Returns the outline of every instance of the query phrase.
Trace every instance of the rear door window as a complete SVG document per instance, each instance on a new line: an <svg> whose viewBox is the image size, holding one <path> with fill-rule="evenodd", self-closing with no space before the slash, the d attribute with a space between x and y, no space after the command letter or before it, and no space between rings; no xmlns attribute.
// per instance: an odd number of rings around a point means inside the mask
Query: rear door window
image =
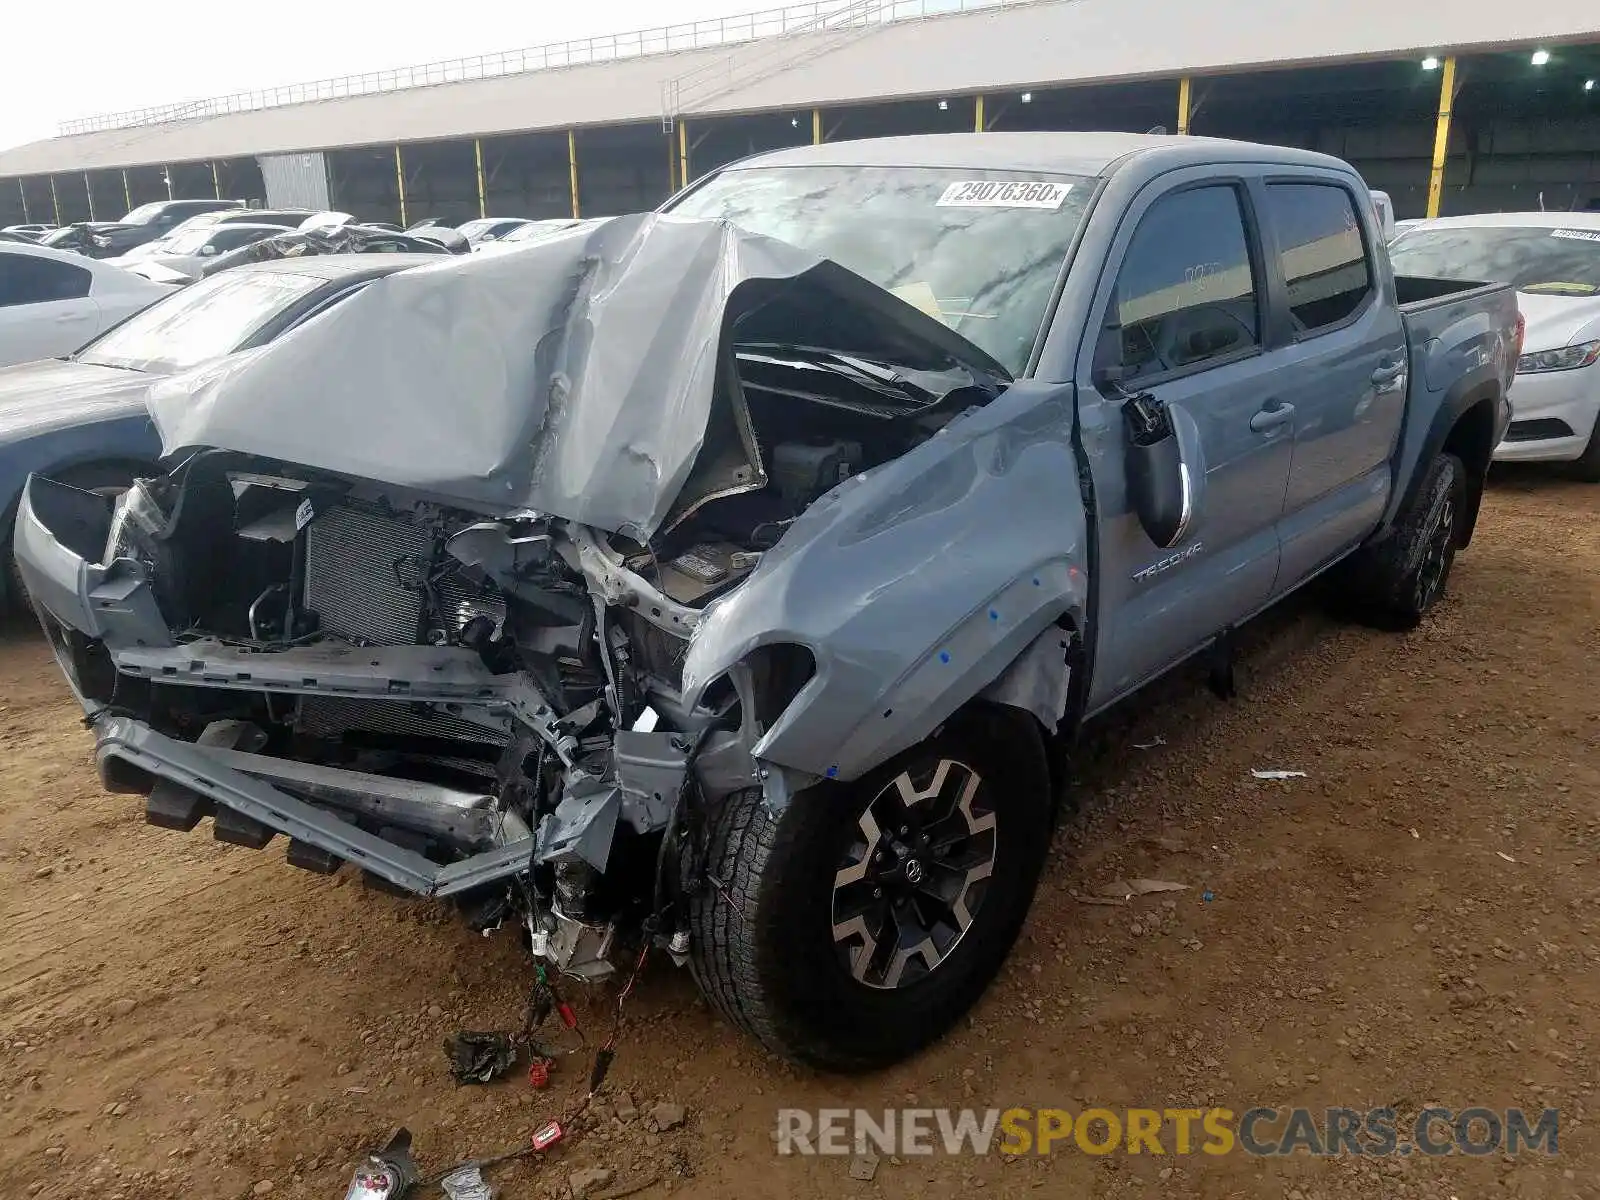
<svg viewBox="0 0 1600 1200"><path fill-rule="evenodd" d="M1373 291L1373 278L1353 197L1346 189L1335 184L1307 183L1269 183L1266 189L1269 218L1277 235L1279 259L1288 294L1288 303L1297 333L1308 336L1340 326L1356 314Z"/></svg>
<svg viewBox="0 0 1600 1200"><path fill-rule="evenodd" d="M1120 270L1113 303L1096 365L1121 365L1126 380L1139 380L1202 369L1260 348L1258 283L1252 264L1239 192L1233 185L1210 185L1172 193L1156 201L1140 220Z"/></svg>
<svg viewBox="0 0 1600 1200"><path fill-rule="evenodd" d="M88 270L40 256L0 251L0 308L85 298L89 294L92 277Z"/></svg>

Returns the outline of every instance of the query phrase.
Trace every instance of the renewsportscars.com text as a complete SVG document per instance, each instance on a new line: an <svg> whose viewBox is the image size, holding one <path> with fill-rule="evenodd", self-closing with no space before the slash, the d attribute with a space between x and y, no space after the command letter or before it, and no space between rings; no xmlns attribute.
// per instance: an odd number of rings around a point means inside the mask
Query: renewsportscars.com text
<svg viewBox="0 0 1600 1200"><path fill-rule="evenodd" d="M1413 1116L1387 1107L1364 1109L1333 1107L1325 1109L1254 1107L1239 1113L1227 1108L1087 1108L1076 1113L1056 1108L960 1109L779 1109L775 1139L780 1155L846 1155L870 1152L898 1155L1019 1155L1073 1152L1088 1154L1225 1155L1240 1152L1257 1156L1311 1155L1424 1156L1541 1153L1554 1156L1559 1150L1559 1109L1424 1108Z"/></svg>

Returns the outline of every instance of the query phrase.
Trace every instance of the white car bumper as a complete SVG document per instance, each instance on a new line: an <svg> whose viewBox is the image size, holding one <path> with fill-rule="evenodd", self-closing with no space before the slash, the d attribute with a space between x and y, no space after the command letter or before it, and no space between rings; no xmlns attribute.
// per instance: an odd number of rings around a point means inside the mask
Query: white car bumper
<svg viewBox="0 0 1600 1200"><path fill-rule="evenodd" d="M1577 459L1587 446L1600 416L1600 363L1574 370L1518 375L1511 390L1512 421L1507 434L1494 453L1496 461L1571 461Z"/></svg>

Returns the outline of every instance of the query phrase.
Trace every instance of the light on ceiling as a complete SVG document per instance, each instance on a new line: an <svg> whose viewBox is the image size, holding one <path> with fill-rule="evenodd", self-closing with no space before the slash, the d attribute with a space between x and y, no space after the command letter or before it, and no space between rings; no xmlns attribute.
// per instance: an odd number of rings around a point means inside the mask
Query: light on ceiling
<svg viewBox="0 0 1600 1200"><path fill-rule="evenodd" d="M1032 96L1031 92L1025 92L1021 94L1020 101L1024 104L1029 104L1032 100Z"/></svg>
<svg viewBox="0 0 1600 1200"><path fill-rule="evenodd" d="M1547 65L1550 61L1551 57L1550 53L1546 50L1541 49L1535 51L1532 55L1530 61L1533 66L1540 67Z"/></svg>
<svg viewBox="0 0 1600 1200"><path fill-rule="evenodd" d="M1596 86L1596 80L1591 78L1586 80L1584 84L1584 90L1587 92L1591 92L1595 90Z"/></svg>
<svg viewBox="0 0 1600 1200"><path fill-rule="evenodd" d="M1437 70L1440 66L1440 61L1437 57L1429 56L1422 60L1421 66L1424 71L1432 71Z"/></svg>
<svg viewBox="0 0 1600 1200"><path fill-rule="evenodd" d="M948 101L942 98L938 103L939 110L944 111L948 110Z"/></svg>
<svg viewBox="0 0 1600 1200"><path fill-rule="evenodd" d="M791 120L791 126L797 128L799 127L799 122L798 118L792 117Z"/></svg>

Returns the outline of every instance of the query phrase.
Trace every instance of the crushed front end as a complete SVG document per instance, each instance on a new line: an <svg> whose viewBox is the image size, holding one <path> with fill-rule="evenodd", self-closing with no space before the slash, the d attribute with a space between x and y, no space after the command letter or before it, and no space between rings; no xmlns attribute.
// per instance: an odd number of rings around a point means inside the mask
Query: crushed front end
<svg viewBox="0 0 1600 1200"><path fill-rule="evenodd" d="M681 814L691 771L699 794L712 798L759 783L732 693L690 710L679 702L677 673L700 612L645 582L602 533L534 515L492 519L222 452L207 452L114 500L35 477L18 512L17 549L25 584L97 738L99 769L110 791L144 793L151 823L188 830L210 815L218 839L258 848L284 833L292 864L327 873L350 861L375 880L415 895L456 898L479 927L525 921L536 953L584 979L608 975L617 930L644 927L681 955L686 938L653 923L680 879L681 836L662 849ZM731 551L728 563L700 565L709 548L663 568L696 604L707 601L745 576L760 551Z"/></svg>

